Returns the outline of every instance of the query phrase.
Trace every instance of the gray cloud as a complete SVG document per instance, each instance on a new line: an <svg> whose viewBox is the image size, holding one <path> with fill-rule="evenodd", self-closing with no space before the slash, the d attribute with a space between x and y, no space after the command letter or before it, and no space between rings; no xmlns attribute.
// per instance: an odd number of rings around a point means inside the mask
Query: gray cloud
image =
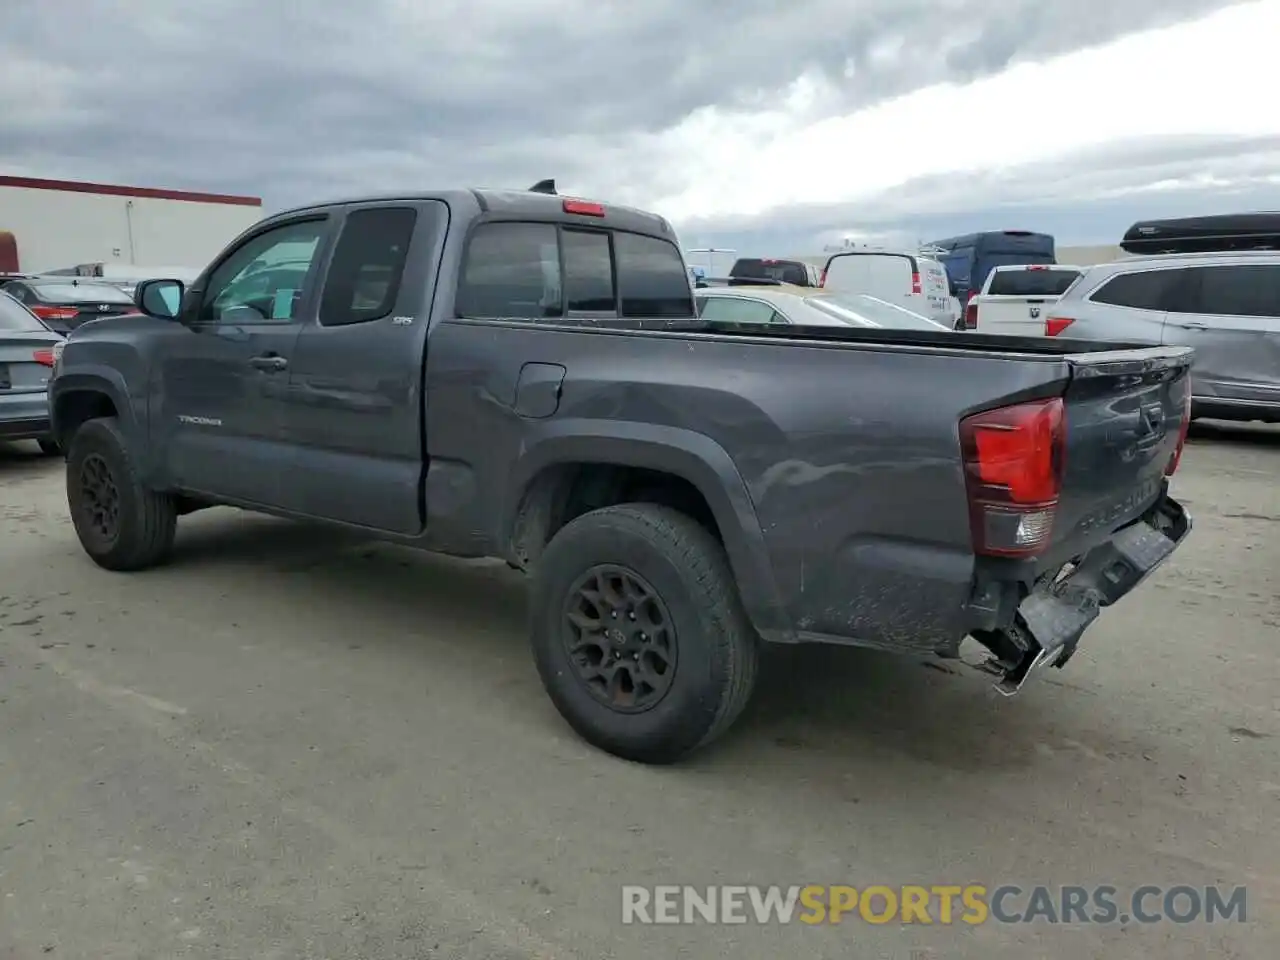
<svg viewBox="0 0 1280 960"><path fill-rule="evenodd" d="M950 174L912 180L881 195L853 203L810 205L777 210L757 217L728 217L680 223L682 239L690 246L732 247L744 253L774 252L819 253L823 244L850 235L880 242L915 242L975 231L1019 228L1054 233L1063 244L1114 244L1129 225L1139 219L1196 215L1234 210L1280 209L1280 136L1263 137L1168 137L1118 143L1008 170Z"/></svg>
<svg viewBox="0 0 1280 960"><path fill-rule="evenodd" d="M350 191L459 183L518 185L546 176L584 184L628 178L628 200L656 196L665 180L638 148L639 135L668 128L697 107L772 103L781 89L804 73L839 79L838 94L820 112L839 113L943 79L965 80L998 71L1013 61L1035 59L1221 7L1226 0L1126 0L1083 12L1079 0L737 0L730 6L681 0L431 0L315 1L299 6L232 0L180 5L167 0L65 1L55 4L29 1L6 7L0 50L0 167L32 174L256 193L274 207Z"/></svg>

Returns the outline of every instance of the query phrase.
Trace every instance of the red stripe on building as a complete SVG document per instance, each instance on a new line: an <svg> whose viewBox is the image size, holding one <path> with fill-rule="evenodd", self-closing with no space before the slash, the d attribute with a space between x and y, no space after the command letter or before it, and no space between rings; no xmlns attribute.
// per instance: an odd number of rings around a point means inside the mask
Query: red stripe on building
<svg viewBox="0 0 1280 960"><path fill-rule="evenodd" d="M115 196L246 206L262 206L262 199L258 197L230 195L82 182L0 175L0 187L10 187Z"/></svg>

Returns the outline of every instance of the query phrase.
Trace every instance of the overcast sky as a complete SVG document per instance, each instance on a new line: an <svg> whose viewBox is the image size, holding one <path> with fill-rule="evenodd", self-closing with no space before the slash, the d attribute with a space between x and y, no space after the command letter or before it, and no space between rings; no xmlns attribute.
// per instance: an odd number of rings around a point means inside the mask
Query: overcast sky
<svg viewBox="0 0 1280 960"><path fill-rule="evenodd" d="M360 0L283 4L244 0L8 0L0 24L0 173L260 195L269 209L352 193L453 185L523 186L554 176L563 191L657 209L674 218L687 246L732 246L744 253L805 253L844 236L913 240L983 229L1022 227L1056 233L1060 243L1111 243L1137 217L1280 207L1280 113L1273 101L1280 0L732 0Z"/></svg>

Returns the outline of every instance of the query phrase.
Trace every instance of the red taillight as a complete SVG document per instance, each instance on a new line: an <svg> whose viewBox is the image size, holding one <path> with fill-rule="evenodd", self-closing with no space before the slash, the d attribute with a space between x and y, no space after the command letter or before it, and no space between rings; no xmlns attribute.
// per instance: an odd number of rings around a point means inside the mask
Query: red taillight
<svg viewBox="0 0 1280 960"><path fill-rule="evenodd" d="M1052 337L1059 335L1068 327L1073 323L1073 319L1069 318L1049 316L1045 321L1045 336Z"/></svg>
<svg viewBox="0 0 1280 960"><path fill-rule="evenodd" d="M1065 409L1061 398L1024 403L972 415L961 421L959 430L970 510L971 531L976 554L1017 557L1034 555L1048 544L1056 512L1065 460Z"/></svg>
<svg viewBox="0 0 1280 960"><path fill-rule="evenodd" d="M596 217L605 217L605 210L603 205L595 202L567 199L563 201L564 213Z"/></svg>
<svg viewBox="0 0 1280 960"><path fill-rule="evenodd" d="M964 321L964 325L966 329L976 329L978 325L978 312L977 293L970 294L965 310Z"/></svg>
<svg viewBox="0 0 1280 960"><path fill-rule="evenodd" d="M55 361L55 356L52 348L46 348L33 351L33 359L36 363L53 368Z"/></svg>
<svg viewBox="0 0 1280 960"><path fill-rule="evenodd" d="M918 294L922 293L922 289L921 278L919 272L912 272L912 294Z"/></svg>
<svg viewBox="0 0 1280 960"><path fill-rule="evenodd" d="M29 308L36 316L43 320L71 320L76 318L79 312L77 308L60 307L56 307L41 305L36 305Z"/></svg>
<svg viewBox="0 0 1280 960"><path fill-rule="evenodd" d="M1171 457L1165 471L1165 476L1172 476L1178 468L1183 450L1187 439L1191 417L1191 409L1192 405L1190 383L1187 383L1182 421L1180 427L1176 448Z"/></svg>

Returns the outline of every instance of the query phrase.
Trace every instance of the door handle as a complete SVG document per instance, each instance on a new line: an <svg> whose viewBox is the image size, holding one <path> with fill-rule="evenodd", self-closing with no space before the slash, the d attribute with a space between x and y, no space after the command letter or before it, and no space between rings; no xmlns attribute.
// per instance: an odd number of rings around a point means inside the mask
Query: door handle
<svg viewBox="0 0 1280 960"><path fill-rule="evenodd" d="M1208 324L1196 321L1184 321L1181 325L1188 329L1199 330L1208 329Z"/></svg>
<svg viewBox="0 0 1280 960"><path fill-rule="evenodd" d="M279 371L287 368L288 362L286 358L278 355L271 354L254 357L250 360L250 364L258 369L266 371Z"/></svg>

